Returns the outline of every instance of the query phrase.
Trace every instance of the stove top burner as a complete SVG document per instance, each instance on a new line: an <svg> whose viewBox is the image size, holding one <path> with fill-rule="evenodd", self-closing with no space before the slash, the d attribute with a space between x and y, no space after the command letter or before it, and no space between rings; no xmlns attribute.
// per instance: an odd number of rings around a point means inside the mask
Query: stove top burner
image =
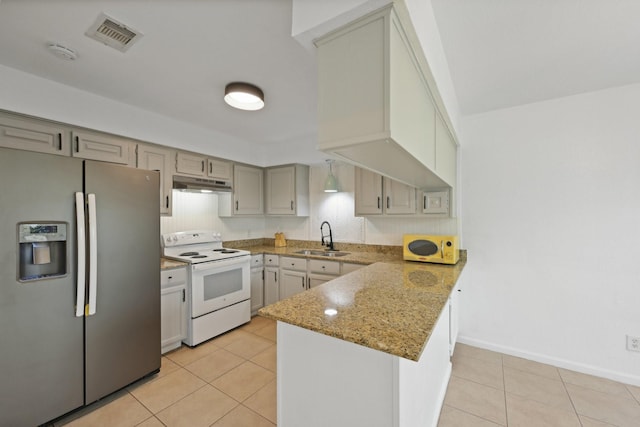
<svg viewBox="0 0 640 427"><path fill-rule="evenodd" d="M199 253L197 252L183 252L185 253L180 253L179 256L190 256L199 255Z"/></svg>
<svg viewBox="0 0 640 427"><path fill-rule="evenodd" d="M223 254L227 254L234 253L238 252L238 250L235 250L222 248L220 249L216 249L212 250L215 252L219 252Z"/></svg>
<svg viewBox="0 0 640 427"><path fill-rule="evenodd" d="M194 255L196 256L192 256L190 257L194 259L207 258L207 255Z"/></svg>

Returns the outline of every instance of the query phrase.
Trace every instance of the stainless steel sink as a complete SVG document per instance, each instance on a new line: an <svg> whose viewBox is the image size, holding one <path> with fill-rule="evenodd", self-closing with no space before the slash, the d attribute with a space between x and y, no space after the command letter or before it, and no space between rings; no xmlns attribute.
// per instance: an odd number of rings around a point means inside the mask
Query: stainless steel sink
<svg viewBox="0 0 640 427"><path fill-rule="evenodd" d="M334 257L339 257L344 256L350 254L347 252L336 251L316 250L301 250L295 252L296 254L309 255L319 256Z"/></svg>

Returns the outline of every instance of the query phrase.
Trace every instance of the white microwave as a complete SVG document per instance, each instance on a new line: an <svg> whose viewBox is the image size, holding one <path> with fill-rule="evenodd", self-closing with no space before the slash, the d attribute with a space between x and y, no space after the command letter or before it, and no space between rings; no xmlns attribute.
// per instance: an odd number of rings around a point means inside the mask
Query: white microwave
<svg viewBox="0 0 640 427"><path fill-rule="evenodd" d="M459 259L459 252L458 237L453 235L433 235L409 234L403 236L403 260L434 263L449 264L456 264Z"/></svg>

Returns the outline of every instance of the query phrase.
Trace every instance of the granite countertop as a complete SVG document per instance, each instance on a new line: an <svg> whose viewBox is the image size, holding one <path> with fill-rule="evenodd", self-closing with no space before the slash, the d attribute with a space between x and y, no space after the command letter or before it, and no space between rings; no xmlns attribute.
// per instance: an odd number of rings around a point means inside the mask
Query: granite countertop
<svg viewBox="0 0 640 427"><path fill-rule="evenodd" d="M161 261L160 266L161 270L183 267L188 265L188 263L187 263L162 257L161 256Z"/></svg>
<svg viewBox="0 0 640 427"><path fill-rule="evenodd" d="M240 242L230 242L224 247L247 250L254 254L260 254L260 253L322 260L327 261L345 262L368 265L378 262L402 262L402 248L399 246L382 246L350 244L336 244L337 249L341 252L348 252L346 256L333 257L318 255L297 254L296 251L307 250L325 250L319 243L312 243L307 241L289 242L287 247L276 247L272 244L256 245L244 245Z"/></svg>
<svg viewBox="0 0 640 427"><path fill-rule="evenodd" d="M458 278L466 263L466 251L461 251L461 260L455 266L400 261L396 262L377 262L326 283L263 308L259 311L260 315L411 360L418 360ZM335 315L324 314L329 308L338 311Z"/></svg>

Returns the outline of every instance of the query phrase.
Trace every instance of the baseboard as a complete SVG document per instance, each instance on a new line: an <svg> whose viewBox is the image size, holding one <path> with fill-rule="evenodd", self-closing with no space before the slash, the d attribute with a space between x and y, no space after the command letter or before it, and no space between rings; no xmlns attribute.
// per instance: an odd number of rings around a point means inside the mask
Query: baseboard
<svg viewBox="0 0 640 427"><path fill-rule="evenodd" d="M489 350L546 364L586 374L604 378L631 385L640 386L640 377L626 373L608 370L564 359L556 358L541 354L528 352L510 347L459 335L457 342L480 348Z"/></svg>

